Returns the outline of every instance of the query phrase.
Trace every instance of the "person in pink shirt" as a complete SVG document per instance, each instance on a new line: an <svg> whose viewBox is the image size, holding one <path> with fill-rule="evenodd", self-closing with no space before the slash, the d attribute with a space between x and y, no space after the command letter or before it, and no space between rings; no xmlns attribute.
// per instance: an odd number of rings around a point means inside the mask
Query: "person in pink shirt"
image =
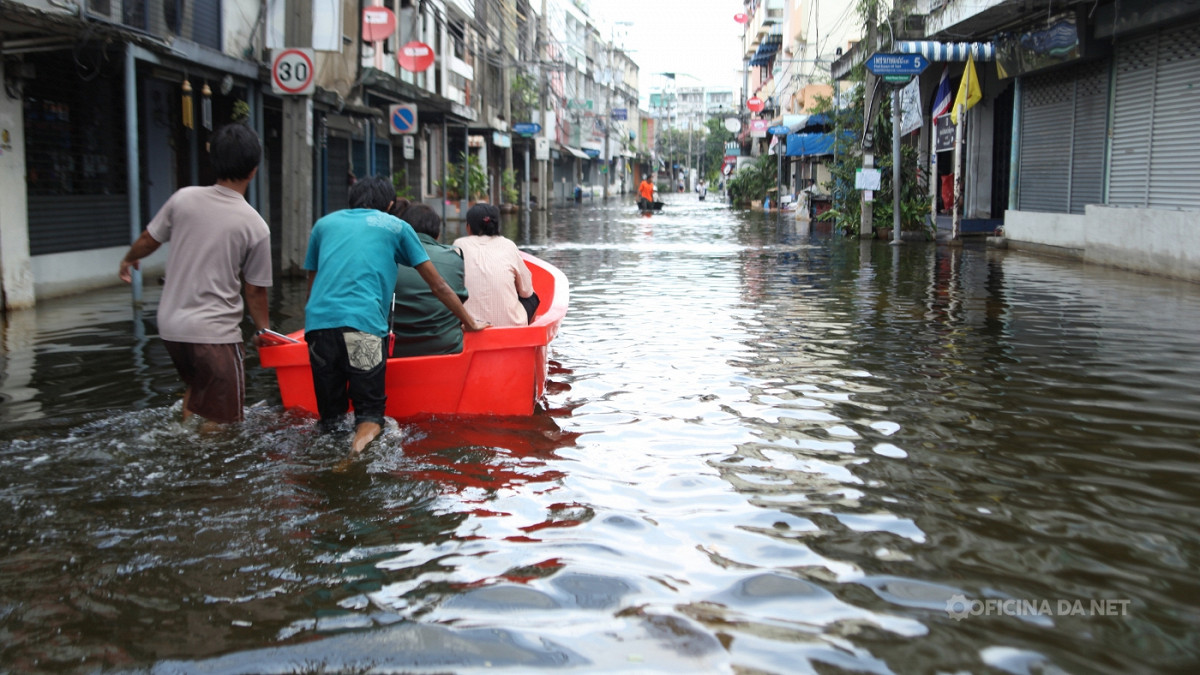
<svg viewBox="0 0 1200 675"><path fill-rule="evenodd" d="M531 274L514 243L500 234L500 215L497 206L479 202L470 208L466 216L468 235L455 240L454 245L463 255L466 287L470 298L463 304L472 315L497 327L528 325L533 314L521 301L535 298Z"/></svg>

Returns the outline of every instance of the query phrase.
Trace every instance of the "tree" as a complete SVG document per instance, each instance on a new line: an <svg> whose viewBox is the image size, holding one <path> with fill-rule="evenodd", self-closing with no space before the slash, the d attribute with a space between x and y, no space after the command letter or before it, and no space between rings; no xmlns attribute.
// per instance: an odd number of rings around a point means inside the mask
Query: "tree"
<svg viewBox="0 0 1200 675"><path fill-rule="evenodd" d="M709 119L705 123L706 131L702 156L703 158L700 164L703 169L701 176L711 183L718 182L726 153L726 144L736 140L736 136L725 127L722 119L714 117Z"/></svg>

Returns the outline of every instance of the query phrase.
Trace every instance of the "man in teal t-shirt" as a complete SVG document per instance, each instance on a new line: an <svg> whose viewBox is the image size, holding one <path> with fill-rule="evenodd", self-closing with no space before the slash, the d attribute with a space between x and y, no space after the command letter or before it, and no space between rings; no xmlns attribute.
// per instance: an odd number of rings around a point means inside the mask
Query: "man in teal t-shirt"
<svg viewBox="0 0 1200 675"><path fill-rule="evenodd" d="M399 357L461 353L463 346L463 330L459 319L434 296L416 270L400 267L395 288L395 310L391 321L395 340L392 356ZM454 289L458 298L465 303L468 299L463 256L455 247L438 242L442 228L441 217L426 204L417 204L410 207L400 215L416 232L425 251L443 279Z"/></svg>
<svg viewBox="0 0 1200 675"><path fill-rule="evenodd" d="M310 236L304 267L308 272L308 300L305 310L305 333L322 431L331 431L353 403L355 414L355 432L350 455L358 454L381 432L386 404L386 337L388 333L388 313L399 265L414 267L436 297L456 316L466 330L480 330L488 324L475 320L433 265L411 226L387 212L396 198L392 183L378 176L358 180L349 191L350 208L326 215L315 223Z"/></svg>

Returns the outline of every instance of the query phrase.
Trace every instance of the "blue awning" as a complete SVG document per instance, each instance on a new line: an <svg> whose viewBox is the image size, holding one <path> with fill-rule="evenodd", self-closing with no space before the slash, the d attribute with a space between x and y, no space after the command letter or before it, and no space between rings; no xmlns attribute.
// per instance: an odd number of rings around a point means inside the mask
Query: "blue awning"
<svg viewBox="0 0 1200 675"><path fill-rule="evenodd" d="M749 62L749 66L766 66L782 46L782 34L773 33L765 36L758 46L756 52Z"/></svg>
<svg viewBox="0 0 1200 675"><path fill-rule="evenodd" d="M816 131L833 125L833 121L826 113L816 113L802 117L799 123L789 126L792 133L802 132L806 130Z"/></svg>
<svg viewBox="0 0 1200 675"><path fill-rule="evenodd" d="M833 155L834 133L827 133L812 132L808 133L794 133L788 135L785 156L794 157L799 157L829 155ZM853 140L855 134L848 130L843 130L842 135L849 140Z"/></svg>

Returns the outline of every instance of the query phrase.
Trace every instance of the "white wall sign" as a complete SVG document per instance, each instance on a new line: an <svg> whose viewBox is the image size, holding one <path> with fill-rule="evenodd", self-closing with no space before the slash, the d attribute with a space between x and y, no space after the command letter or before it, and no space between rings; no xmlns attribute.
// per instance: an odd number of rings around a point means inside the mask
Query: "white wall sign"
<svg viewBox="0 0 1200 675"><path fill-rule="evenodd" d="M901 134L906 135L922 127L923 121L919 82L919 78L913 78L899 93L901 116Z"/></svg>

